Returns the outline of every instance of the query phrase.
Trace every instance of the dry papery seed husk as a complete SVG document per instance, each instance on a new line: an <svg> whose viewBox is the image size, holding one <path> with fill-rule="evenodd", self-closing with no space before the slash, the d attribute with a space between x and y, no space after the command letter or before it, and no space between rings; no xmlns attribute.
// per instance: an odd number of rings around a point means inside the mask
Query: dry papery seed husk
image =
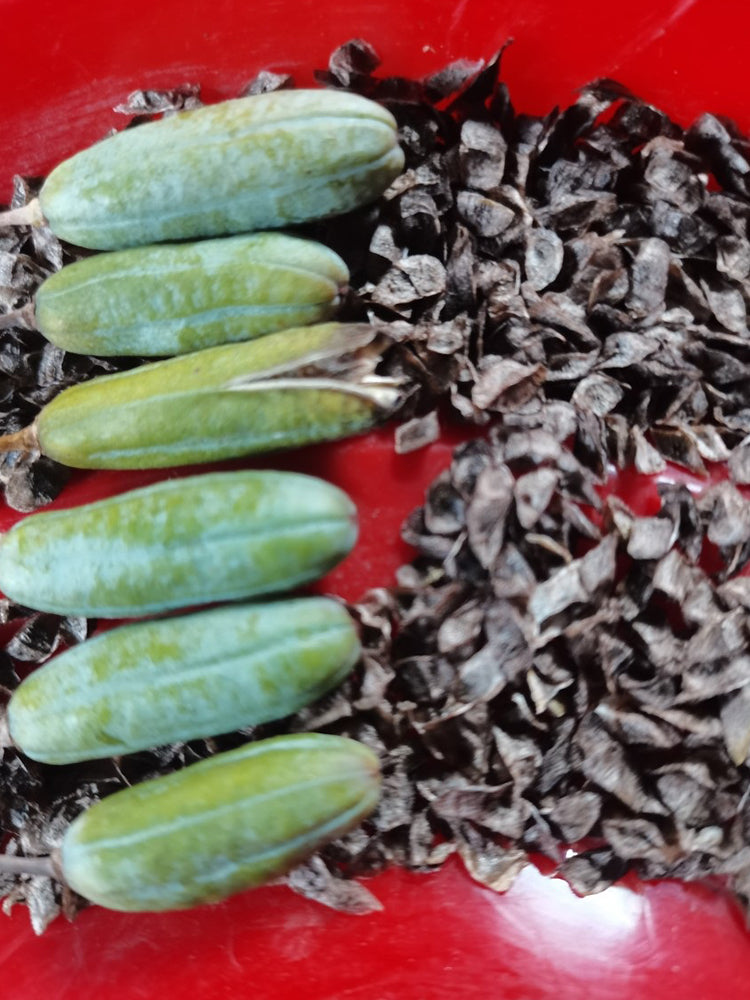
<svg viewBox="0 0 750 1000"><path fill-rule="evenodd" d="M284 731L321 730L349 735L377 749L383 762L384 794L376 815L283 880L295 891L353 913L379 907L357 877L394 864L429 873L457 854L476 880L503 891L532 855L545 854L578 892L598 892L630 869L644 878L720 879L750 909L750 814L747 758L750 747L750 576L742 575L750 553L750 508L740 486L750 482L749 144L732 123L708 113L686 128L610 79L593 82L570 107L537 117L516 113L500 75L501 53L484 62L458 61L422 81L380 75L378 54L364 41L354 40L334 51L320 83L361 92L388 105L398 120L408 168L379 202L355 213L299 229L341 252L353 276L342 319L375 322L396 344L383 370L413 383L394 438L400 451L411 451L433 441L446 419L477 426L478 438L460 447L402 530L417 552L393 585L373 590L351 608L363 631L363 660L339 690L283 723L97 763L50 769L6 749L0 762L0 821L12 853L42 854L57 845L70 818L99 796L246 741ZM19 327L4 336L0 362L7 375L0 430L18 429L60 387L134 362L73 357L46 346L37 334ZM1 231L0 309L18 308L29 300L42 277L78 254L44 231ZM714 463L724 463L729 478L697 496L680 484L662 483L660 511L638 517L620 499L600 499L611 465L661 473L669 460L701 474ZM4 652L2 684L10 690L21 672L91 626L36 616ZM71 916L82 903L43 879L5 878L6 903L26 901L38 932L61 910ZM9 504L42 505L61 487L62 470L9 461L1 467ZM136 93L121 108L134 124L200 101L198 87ZM289 74L262 72L242 92L256 93L294 85ZM38 183L17 182L15 205L28 201ZM5 621L27 614L6 602Z"/></svg>
<svg viewBox="0 0 750 1000"><path fill-rule="evenodd" d="M546 854L579 892L599 891L630 869L644 878L722 876L746 905L750 885L747 801L750 739L747 682L750 672L750 577L723 578L723 572L702 569L700 555L711 536L722 537L722 563L745 562L750 536L750 505L729 482L717 484L697 499L682 485L663 484L661 512L655 517L638 517L617 499L590 504L595 478L548 428L503 430L458 448L451 467L432 484L424 505L408 519L404 533L420 554L399 572L399 588L371 593L358 607L365 634L364 666L327 705L299 714L303 725L347 732L381 747L387 776L383 803L374 820L376 835L325 853L332 860L369 871L374 859L429 871L457 851L474 877L493 888L506 888L530 854ZM731 538L725 534L727 506L739 512L741 525Z"/></svg>

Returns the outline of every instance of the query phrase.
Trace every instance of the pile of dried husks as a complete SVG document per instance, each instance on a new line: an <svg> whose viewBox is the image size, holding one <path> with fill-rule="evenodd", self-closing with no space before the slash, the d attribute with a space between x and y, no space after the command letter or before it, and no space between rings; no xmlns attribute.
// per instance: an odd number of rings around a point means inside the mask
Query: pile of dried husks
<svg viewBox="0 0 750 1000"><path fill-rule="evenodd" d="M721 876L747 908L750 894L750 576L741 575L750 555L750 504L737 485L750 483L750 142L729 123L707 113L686 130L609 79L588 86L573 105L542 118L517 114L499 77L500 56L483 65L458 63L423 81L378 77L378 58L367 44L353 41L335 52L321 83L355 90L387 103L399 121L408 168L377 206L305 229L343 254L354 276L345 315L379 324L396 342L388 362L414 384L395 437L400 451L419 447L439 435L440 420L459 418L482 429L456 455L403 528L418 553L391 588L372 591L353 610L363 625L363 663L338 692L282 724L105 762L49 770L7 749L0 763L0 822L14 852L46 853L81 807L118 787L279 729L318 729L349 735L378 748L386 776L383 800L373 820L288 876L292 888L336 907L362 911L379 904L354 877L396 862L418 871L434 870L457 851L475 879L505 889L532 852L547 855L578 891L598 891L630 869L645 878ZM0 341L2 431L22 427L60 387L103 371L103 361L65 355L28 329L14 328ZM71 251L44 232L0 232L0 308L18 308ZM611 465L659 473L668 459L702 475L708 463L723 463L730 477L696 496L683 485L663 483L659 513L637 518L620 499L600 499ZM3 652L2 685L13 687L19 662L41 662L62 642L83 638L91 622L31 616ZM8 502L24 511L48 500L62 485L61 470L45 461L22 465L11 455L0 468ZM45 879L5 880L0 892L27 903L38 931L59 911L78 906ZM139 93L120 109L136 118L199 101L196 87L166 93ZM290 78L263 73L247 92L292 85ZM6 603L5 619L26 613ZM17 204L30 193L19 181Z"/></svg>

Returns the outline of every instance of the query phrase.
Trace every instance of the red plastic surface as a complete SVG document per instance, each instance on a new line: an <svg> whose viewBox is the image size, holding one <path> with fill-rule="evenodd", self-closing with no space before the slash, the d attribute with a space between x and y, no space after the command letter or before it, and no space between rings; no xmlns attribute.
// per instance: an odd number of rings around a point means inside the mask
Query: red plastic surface
<svg viewBox="0 0 750 1000"><path fill-rule="evenodd" d="M607 1000L744 998L750 994L750 937L732 901L709 887L627 882L588 899L576 898L564 883L529 867L506 895L497 895L474 884L457 862L433 876L413 876L396 869L369 881L384 910L367 917L343 917L276 887L245 894L218 906L159 916L120 915L91 907L71 925L61 920L36 939L22 907L0 920L0 997L4 1000L78 1000L87 996L116 1000L218 1000L251 997L257 1000L425 1000L491 998L506 1000ZM570 99L576 87L598 76L613 76L686 123L705 109L728 116L750 131L745 58L748 21L745 0L632 0L622 11L596 0L398 0L269 0L263 5L230 0L108 0L0 0L3 51L0 120L2 143L0 200L8 199L13 173L39 174L119 123L111 108L132 89L201 81L206 100L232 96L262 67L291 71L306 84L334 46L356 35L370 40L382 54L384 72L418 74L434 70L451 58L488 56L510 36L516 40L504 57L504 74L517 107L538 114ZM450 439L412 456L396 458L388 430L356 440L260 463L312 471L344 486L361 508L361 539L353 553L322 585L352 600L371 586L387 585L408 550L398 538L399 521L421 500L424 487L449 460ZM59 502L68 505L134 486L156 475L75 475ZM654 484L626 474L614 486L641 511L654 504ZM0 509L0 531L17 516Z"/></svg>

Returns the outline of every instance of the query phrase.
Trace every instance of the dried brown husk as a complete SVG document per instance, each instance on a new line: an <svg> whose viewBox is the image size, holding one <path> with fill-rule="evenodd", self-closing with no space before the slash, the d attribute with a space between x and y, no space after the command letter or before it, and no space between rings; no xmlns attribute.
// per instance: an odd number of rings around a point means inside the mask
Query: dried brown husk
<svg viewBox="0 0 750 1000"><path fill-rule="evenodd" d="M474 877L495 888L505 888L531 853L546 853L579 892L600 891L629 869L646 878L724 876L746 903L747 849L744 815L748 784L750 646L749 591L742 576L732 586L702 566L682 553L721 526L724 512L718 503L695 502L683 487L666 487L659 517L638 517L618 500L618 517L604 517L598 541L569 516L596 479L563 447L554 467L554 487L547 489L543 532L530 532L524 522L525 472L506 459L519 450L507 428L459 448L452 464L427 493L426 504L408 520L406 537L418 548L418 558L401 572L399 589L370 595L364 639L369 671L375 661L388 681L382 701L367 709L386 768L402 766L406 736L409 781L386 782L382 811L400 817L402 827L370 835L369 848L382 864L390 860L423 871L457 851ZM482 503L489 474L501 503L502 543L469 530L473 500ZM507 558L522 569L516 589L496 596L497 574ZM364 733L357 710L336 720L335 732ZM356 706L360 672L344 685L349 705ZM571 858L569 845L588 840L606 847L582 848ZM732 495L743 524L750 502ZM372 870L350 855L351 874Z"/></svg>

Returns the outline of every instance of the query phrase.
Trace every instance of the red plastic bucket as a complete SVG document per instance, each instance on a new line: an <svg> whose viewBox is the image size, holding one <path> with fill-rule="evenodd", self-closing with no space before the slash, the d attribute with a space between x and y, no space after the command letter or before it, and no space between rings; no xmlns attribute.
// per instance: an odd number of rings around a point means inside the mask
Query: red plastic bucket
<svg viewBox="0 0 750 1000"><path fill-rule="evenodd" d="M244 894L218 906L167 915L123 915L90 907L72 924L58 919L41 938L35 937L22 906L0 922L2 1000L75 1000L91 996L128 1000L252 998L256 1000L418 1000L500 998L504 1000L662 1000L747 996L750 973L750 937L734 904L709 888L673 883L642 885L633 880L579 900L564 883L529 867L504 896L477 886L456 862L426 877L391 870L367 883L384 906L381 912L358 918L335 913L277 887ZM686 125L704 110L732 118L745 130L750 129L750 103L747 98L747 6L739 0L633 0L621 10L599 2L444 0L368 3L357 0L271 0L264 6L221 0L205 3L65 0L6 0L0 6L3 46L0 122L3 149L0 200L9 199L13 174L37 175L123 121L111 109L136 88L160 88L196 81L207 101L234 96L261 68L290 72L305 85L337 45L357 36L375 45L385 74L423 75L458 57L489 57L511 37L514 41L503 57L503 75L517 109L540 114L573 99L576 89L596 77L612 76ZM371 586L388 585L407 551L398 538L399 521L422 500L424 486L449 462L450 442L444 440L413 456L395 457L388 429L363 439L284 458L283 465L325 475L348 490L362 512L362 538L355 552L325 583L351 600ZM148 475L76 475L61 500L72 504L149 480ZM653 496L649 482L624 476L622 495L642 508ZM2 509L0 527L7 527L17 515Z"/></svg>

